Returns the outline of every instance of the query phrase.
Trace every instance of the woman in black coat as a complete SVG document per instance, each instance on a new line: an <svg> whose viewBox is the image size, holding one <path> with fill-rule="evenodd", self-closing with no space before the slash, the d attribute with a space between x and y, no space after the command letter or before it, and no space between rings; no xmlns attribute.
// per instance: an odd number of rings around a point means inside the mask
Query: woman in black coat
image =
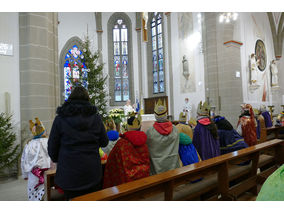
<svg viewBox="0 0 284 213"><path fill-rule="evenodd" d="M108 138L102 121L100 117L97 113L97 109L89 101L89 96L87 90L79 85L73 90L68 99L62 106L57 108L57 115L53 123L48 142L48 153L53 162L57 162L57 169L55 177L55 184L62 188L67 199L68 199L101 189L102 169L99 152L99 147L104 147L108 145Z"/></svg>

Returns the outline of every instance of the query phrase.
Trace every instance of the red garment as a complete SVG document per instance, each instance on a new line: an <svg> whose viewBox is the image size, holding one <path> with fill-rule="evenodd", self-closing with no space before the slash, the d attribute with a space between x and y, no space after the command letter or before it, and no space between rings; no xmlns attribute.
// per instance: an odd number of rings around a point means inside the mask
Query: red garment
<svg viewBox="0 0 284 213"><path fill-rule="evenodd" d="M155 122L154 125L153 125L156 130L162 135L168 135L172 132L173 126L171 122L170 121L168 122L162 122L164 123Z"/></svg>
<svg viewBox="0 0 284 213"><path fill-rule="evenodd" d="M203 125L207 125L211 124L211 122L209 118L202 118L197 121Z"/></svg>
<svg viewBox="0 0 284 213"><path fill-rule="evenodd" d="M110 153L105 167L104 176L103 188L106 188L118 185L124 183L132 181L145 177L149 176L150 172L150 161L148 148L146 144L147 136L144 132L140 131L130 131L123 134L114 147Z"/></svg>
<svg viewBox="0 0 284 213"><path fill-rule="evenodd" d="M257 143L256 126L254 116L249 117L247 116L242 116L239 120L238 125L241 125L242 131L242 135L246 143L250 146L256 145Z"/></svg>

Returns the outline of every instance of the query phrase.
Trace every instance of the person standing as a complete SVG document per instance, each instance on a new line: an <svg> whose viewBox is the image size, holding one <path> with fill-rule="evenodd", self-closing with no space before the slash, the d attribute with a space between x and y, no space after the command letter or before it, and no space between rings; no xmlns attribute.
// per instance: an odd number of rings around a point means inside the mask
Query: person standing
<svg viewBox="0 0 284 213"><path fill-rule="evenodd" d="M108 144L108 138L102 121L100 116L97 112L97 108L89 103L89 96L87 90L81 86L76 86L65 103L57 109L57 115L54 120L48 142L48 153L53 162L57 162L57 169L55 177L55 182L64 192L66 199L70 199L81 195L96 191L101 189L102 173L102 167L99 152L99 147L106 147Z"/></svg>

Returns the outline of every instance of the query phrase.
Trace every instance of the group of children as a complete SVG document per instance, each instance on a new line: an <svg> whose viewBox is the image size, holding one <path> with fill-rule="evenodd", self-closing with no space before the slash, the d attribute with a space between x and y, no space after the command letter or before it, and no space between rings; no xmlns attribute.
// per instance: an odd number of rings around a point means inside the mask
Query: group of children
<svg viewBox="0 0 284 213"><path fill-rule="evenodd" d="M167 109L166 104L159 100L155 105L154 113L156 121L146 132L140 131L142 123L141 115L137 113L130 114L127 120L127 132L120 134L116 131L115 125L113 121L109 120L105 123L105 127L109 141L108 145L100 149L101 158L106 161L103 177L103 183L102 188L106 188L164 172L224 154L251 146L257 144L257 124L252 107L248 104L242 106L243 111L239 119L238 125L236 131L225 117L217 116L210 118L210 106L206 103L200 102L198 106L196 126L192 127L187 124L187 115L181 114L178 125L173 125L167 118ZM23 177L28 179L28 194L29 200L42 200L44 194L43 177L43 172L53 166L47 151L47 142L46 131L37 117L35 124L30 120L30 129L35 137L25 147L22 156L22 169ZM265 125L271 125L270 115L268 117L264 108L258 116L262 116L265 121Z"/></svg>

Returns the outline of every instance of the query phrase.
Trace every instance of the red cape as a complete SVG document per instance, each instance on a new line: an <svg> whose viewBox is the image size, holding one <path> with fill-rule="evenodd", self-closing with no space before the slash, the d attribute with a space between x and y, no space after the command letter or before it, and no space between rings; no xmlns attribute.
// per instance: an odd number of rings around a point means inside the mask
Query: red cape
<svg viewBox="0 0 284 213"><path fill-rule="evenodd" d="M104 177L103 188L106 188L118 185L124 183L132 181L145 177L149 176L150 172L150 164L149 153L148 148L146 144L147 136L144 132L138 131L130 131L123 134L110 153L107 162L104 173Z"/></svg>

